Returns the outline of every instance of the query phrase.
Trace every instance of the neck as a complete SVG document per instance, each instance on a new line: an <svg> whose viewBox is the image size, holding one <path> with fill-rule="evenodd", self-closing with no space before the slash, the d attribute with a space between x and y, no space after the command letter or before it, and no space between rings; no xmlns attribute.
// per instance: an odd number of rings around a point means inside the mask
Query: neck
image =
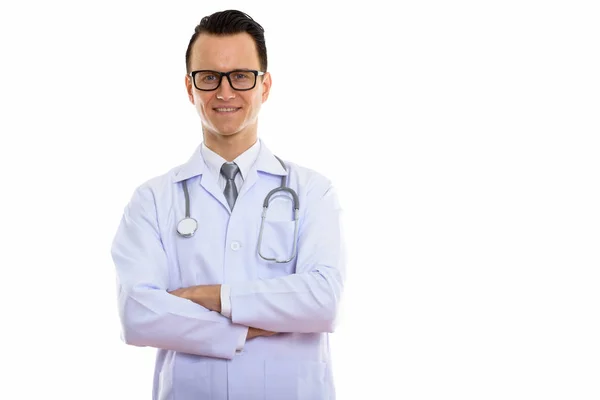
<svg viewBox="0 0 600 400"><path fill-rule="evenodd" d="M241 132L225 136L206 131L203 132L204 143L207 147L224 158L228 162L232 161L255 144L257 140L257 136L256 132L252 133L245 133Z"/></svg>

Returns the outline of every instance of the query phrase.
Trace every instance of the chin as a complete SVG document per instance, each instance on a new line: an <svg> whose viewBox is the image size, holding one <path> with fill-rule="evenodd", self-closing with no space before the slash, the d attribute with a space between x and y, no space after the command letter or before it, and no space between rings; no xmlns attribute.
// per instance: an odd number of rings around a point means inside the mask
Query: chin
<svg viewBox="0 0 600 400"><path fill-rule="evenodd" d="M214 135L222 137L232 137L239 133L240 133L240 129L223 129L225 130L219 129L210 129L210 130Z"/></svg>
<svg viewBox="0 0 600 400"><path fill-rule="evenodd" d="M240 129L237 129L233 130L221 130L217 131L219 135L224 136L233 136L239 133L240 133L241 130Z"/></svg>

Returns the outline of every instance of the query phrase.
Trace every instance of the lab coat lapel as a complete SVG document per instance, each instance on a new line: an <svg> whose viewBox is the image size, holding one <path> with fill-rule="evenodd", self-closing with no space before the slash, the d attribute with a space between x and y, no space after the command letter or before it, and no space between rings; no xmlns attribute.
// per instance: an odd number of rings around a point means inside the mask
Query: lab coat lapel
<svg viewBox="0 0 600 400"><path fill-rule="evenodd" d="M174 177L174 182L180 182L194 177L199 176L200 186L206 190L211 196L222 204L229 213L231 211L223 193L220 189L216 177L212 176L206 166L201 150L201 144L188 161L188 162L181 167Z"/></svg>
<svg viewBox="0 0 600 400"><path fill-rule="evenodd" d="M225 207L228 212L232 212L231 211L223 193L220 189L218 183L214 177L206 171L202 176L200 180L200 185L210 194Z"/></svg>

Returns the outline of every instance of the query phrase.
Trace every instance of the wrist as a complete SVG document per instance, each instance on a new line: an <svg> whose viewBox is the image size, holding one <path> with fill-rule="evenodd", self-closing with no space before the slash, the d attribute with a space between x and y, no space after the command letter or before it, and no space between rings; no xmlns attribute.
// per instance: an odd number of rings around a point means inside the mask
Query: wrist
<svg viewBox="0 0 600 400"><path fill-rule="evenodd" d="M191 296L191 300L196 303L212 311L221 313L221 298L220 289L221 285L199 285L194 287Z"/></svg>
<svg viewBox="0 0 600 400"><path fill-rule="evenodd" d="M258 336L258 330L254 328L250 327L248 329L247 338L248 340L254 338L254 337Z"/></svg>

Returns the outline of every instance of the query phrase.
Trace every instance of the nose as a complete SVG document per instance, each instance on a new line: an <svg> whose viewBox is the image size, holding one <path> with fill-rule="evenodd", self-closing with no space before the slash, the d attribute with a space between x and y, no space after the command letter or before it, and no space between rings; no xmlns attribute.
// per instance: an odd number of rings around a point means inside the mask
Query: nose
<svg viewBox="0 0 600 400"><path fill-rule="evenodd" d="M226 76L222 76L221 79L221 83L217 89L217 98L220 99L227 100L234 99L235 97L235 90L230 86L229 81Z"/></svg>

